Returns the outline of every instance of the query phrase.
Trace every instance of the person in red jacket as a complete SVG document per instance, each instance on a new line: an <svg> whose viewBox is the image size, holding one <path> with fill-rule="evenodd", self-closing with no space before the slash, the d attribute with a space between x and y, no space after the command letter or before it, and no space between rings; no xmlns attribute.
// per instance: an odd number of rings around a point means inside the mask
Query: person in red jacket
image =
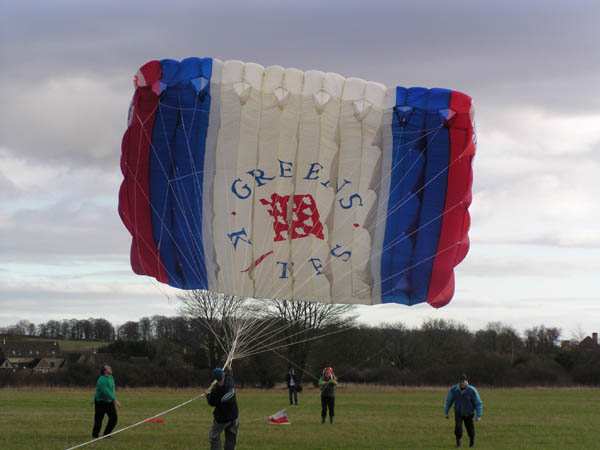
<svg viewBox="0 0 600 450"><path fill-rule="evenodd" d="M328 409L329 411L330 424L333 424L335 400L335 388L338 383L336 375L331 367L326 367L323 371L322 375L318 382L321 393L321 399L322 409L321 413L322 419L322 424L325 424Z"/></svg>

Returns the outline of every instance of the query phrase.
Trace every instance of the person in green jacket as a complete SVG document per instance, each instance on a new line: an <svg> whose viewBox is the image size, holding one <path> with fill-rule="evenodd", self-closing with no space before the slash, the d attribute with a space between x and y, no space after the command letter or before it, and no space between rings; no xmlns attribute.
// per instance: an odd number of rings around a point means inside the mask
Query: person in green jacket
<svg viewBox="0 0 600 450"><path fill-rule="evenodd" d="M117 414L115 406L120 407L120 403L115 397L115 383L112 374L112 367L104 364L100 371L101 375L98 380L94 397L95 411L94 424L92 434L93 439L98 438L102 426L102 422L105 414L108 414L108 422L104 431L104 436L111 434L117 422Z"/></svg>
<svg viewBox="0 0 600 450"><path fill-rule="evenodd" d="M335 388L338 383L337 378L332 368L327 366L323 371L322 375L319 380L318 383L321 393L321 401L322 409L321 413L322 419L322 424L325 424L327 414L327 410L329 410L330 423L333 424L335 399Z"/></svg>

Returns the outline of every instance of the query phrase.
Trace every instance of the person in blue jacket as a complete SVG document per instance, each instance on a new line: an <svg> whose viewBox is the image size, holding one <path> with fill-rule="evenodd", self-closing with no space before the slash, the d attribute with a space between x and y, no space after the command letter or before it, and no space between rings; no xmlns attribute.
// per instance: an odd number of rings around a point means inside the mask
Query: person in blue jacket
<svg viewBox="0 0 600 450"><path fill-rule="evenodd" d="M445 418L449 418L448 414L451 407L454 403L455 419L455 427L454 431L456 438L456 443L457 447L461 447L461 442L463 430L463 421L470 440L470 447L474 447L475 432L473 418L476 413L476 420L479 421L482 415L482 403L479 395L476 389L468 383L467 375L462 374L457 385L453 386L449 391L446 398L444 410Z"/></svg>

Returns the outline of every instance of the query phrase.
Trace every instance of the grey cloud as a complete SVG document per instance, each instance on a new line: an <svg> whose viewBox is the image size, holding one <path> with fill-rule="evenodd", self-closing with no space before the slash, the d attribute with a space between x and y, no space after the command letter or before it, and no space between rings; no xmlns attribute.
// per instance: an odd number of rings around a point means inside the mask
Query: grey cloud
<svg viewBox="0 0 600 450"><path fill-rule="evenodd" d="M361 322L373 325L385 322L400 322L410 327L419 327L425 320L436 319L454 320L465 325L472 331L484 328L490 321L498 321L510 325L523 334L526 329L542 324L549 327L555 327L565 330L571 330L577 327L589 330L597 330L597 324L594 318L600 314L600 306L595 298L566 297L556 298L533 298L523 297L511 299L507 298L500 301L484 297L474 298L470 296L463 296L459 289L451 303L440 309L434 309L425 304L409 307L402 305L387 304L375 306L359 306L357 310ZM567 304L571 311L578 311L575 315L565 314L564 309Z"/></svg>
<svg viewBox="0 0 600 450"><path fill-rule="evenodd" d="M592 228L587 228L582 227L578 229L569 230L565 230L561 233L546 233L542 232L529 238L526 243L535 245L550 246L560 248L600 249L600 227L594 224ZM521 243L517 240L513 241L518 244ZM597 270L600 271L600 266Z"/></svg>
<svg viewBox="0 0 600 450"><path fill-rule="evenodd" d="M125 129L128 104L131 93L112 85L110 81L92 77L73 77L68 75L63 78L42 79L39 84L27 85L23 82L13 83L12 89L5 89L0 113L4 119L0 124L1 146L12 149L15 157L33 161L40 161L58 166L118 168L121 138Z"/></svg>
<svg viewBox="0 0 600 450"><path fill-rule="evenodd" d="M142 317L157 314L171 316L177 315L176 305L165 297L158 293L150 295L145 291L138 293L120 290L116 286L109 292L94 292L86 289L76 290L52 290L37 286L20 285L12 289L8 289L0 284L0 326L11 325L22 319L37 323L45 322L51 319L61 319L99 317L107 319L115 325L130 320L138 320Z"/></svg>
<svg viewBox="0 0 600 450"><path fill-rule="evenodd" d="M575 230L572 236L568 236L560 233L529 233L525 236L514 236L509 233L502 235L489 235L483 236L480 232L477 236L471 233L471 245L508 245L535 246L562 249L574 249L591 250L600 249L600 234L597 232L588 236L582 236L580 230ZM530 273L524 272L523 274L529 276ZM506 274L498 273L498 277Z"/></svg>
<svg viewBox="0 0 600 450"><path fill-rule="evenodd" d="M559 101L586 87L572 84L567 91L558 88L563 79L578 79L586 74L599 72L596 23L600 6L594 1L579 2L578 8L565 8L564 3L554 0L545 2L544 7L516 1L494 3L471 1L454 2L451 6L443 1L421 3L401 1L361 2L229 2L210 5L194 2L173 2L169 8L158 2L146 2L144 6L107 2L98 4L39 2L37 15L32 15L28 6L12 5L5 15L7 37L21 45L3 47L13 73L39 72L31 61L45 60L53 71L92 71L96 73L123 73L129 79L136 67L150 59L167 57L214 56L224 59L237 58L266 64L297 65L302 69L318 68L376 80L390 84L417 84L440 85L477 93L480 89L513 90L523 86L517 98L541 91ZM203 49L210 49L209 54L198 54ZM592 98L587 101L597 105L598 101Z"/></svg>
<svg viewBox="0 0 600 450"><path fill-rule="evenodd" d="M566 260L557 254L553 257L541 258L532 252L522 248L515 251L514 257L489 257L471 254L467 260L460 267L461 273L465 276L494 279L510 277L561 278L584 274L593 274L600 271L600 262L594 263L587 261L574 261ZM510 244L505 242L505 246Z"/></svg>
<svg viewBox="0 0 600 450"><path fill-rule="evenodd" d="M21 210L16 212L9 221L2 226L1 232L3 236L10 236L10 239L1 239L0 244L0 251L5 259L20 261L49 261L66 257L74 258L79 257L120 255L127 260L130 237L120 220L114 208L91 203L83 203L75 208L63 201L46 207L34 210Z"/></svg>
<svg viewBox="0 0 600 450"><path fill-rule="evenodd" d="M565 248L596 249L600 249L600 231L596 230L588 236L581 235L581 230L574 230L570 236L563 232L547 233L542 232L536 233L529 233L525 236L503 235L482 237L477 239L477 242L484 244L521 245L534 245L546 247Z"/></svg>
<svg viewBox="0 0 600 450"><path fill-rule="evenodd" d="M151 59L211 56L310 69L315 68L380 81L387 84L439 86L461 90L471 95L479 105L493 105L496 110L533 104L556 113L575 108L579 111L600 109L600 97L588 93L600 73L596 28L597 2L584 2L588 8L564 8L563 2L549 1L541 8L515 1L496 3L468 1L449 3L435 0L424 5L413 2L317 2L230 2L211 5L182 1L172 3L146 2L142 8L138 3L105 2L101 4L65 1L36 3L34 15L30 4L12 3L2 18L3 39L0 48L2 60L11 62L0 75L3 104L0 114L8 119L0 123L1 144L13 148L20 154L56 164L114 166L118 157L128 103L133 91L132 78L138 67ZM87 80L77 91L69 91L69 83L76 79ZM482 107L481 112L493 121L494 109ZM53 95L49 91L53 83L61 88Z"/></svg>
<svg viewBox="0 0 600 450"><path fill-rule="evenodd" d="M579 156L583 164L597 164L600 168L600 136L599 141L595 142L590 150L583 153Z"/></svg>
<svg viewBox="0 0 600 450"><path fill-rule="evenodd" d="M0 201L7 199L13 199L17 198L20 194L20 189L9 179L0 171Z"/></svg>

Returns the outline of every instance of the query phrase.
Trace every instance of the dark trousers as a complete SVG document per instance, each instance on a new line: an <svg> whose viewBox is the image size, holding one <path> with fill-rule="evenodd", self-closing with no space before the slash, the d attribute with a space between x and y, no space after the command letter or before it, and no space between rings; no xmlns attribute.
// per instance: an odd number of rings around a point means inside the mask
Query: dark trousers
<svg viewBox="0 0 600 450"><path fill-rule="evenodd" d="M289 386L288 391L289 389L289 400L291 406L293 403L292 399L296 405L298 405L298 401L297 394L296 386L295 385L293 386Z"/></svg>
<svg viewBox="0 0 600 450"><path fill-rule="evenodd" d="M95 410L94 425L92 433L93 438L97 438L99 435L102 426L102 422L105 414L109 415L108 416L108 422L104 431L104 435L110 434L113 430L117 423L117 414L114 402L110 402L95 401Z"/></svg>
<svg viewBox="0 0 600 450"><path fill-rule="evenodd" d="M334 413L335 397L323 396L321 398L322 412L321 411L322 418L325 418L327 414L327 409L329 409L329 414L330 418L334 416Z"/></svg>
<svg viewBox="0 0 600 450"><path fill-rule="evenodd" d="M455 413L455 435L457 440L462 438L463 428L463 421L467 432L467 433L471 441L473 441L475 436L474 421L473 423L474 416L473 414L468 416L462 416Z"/></svg>

